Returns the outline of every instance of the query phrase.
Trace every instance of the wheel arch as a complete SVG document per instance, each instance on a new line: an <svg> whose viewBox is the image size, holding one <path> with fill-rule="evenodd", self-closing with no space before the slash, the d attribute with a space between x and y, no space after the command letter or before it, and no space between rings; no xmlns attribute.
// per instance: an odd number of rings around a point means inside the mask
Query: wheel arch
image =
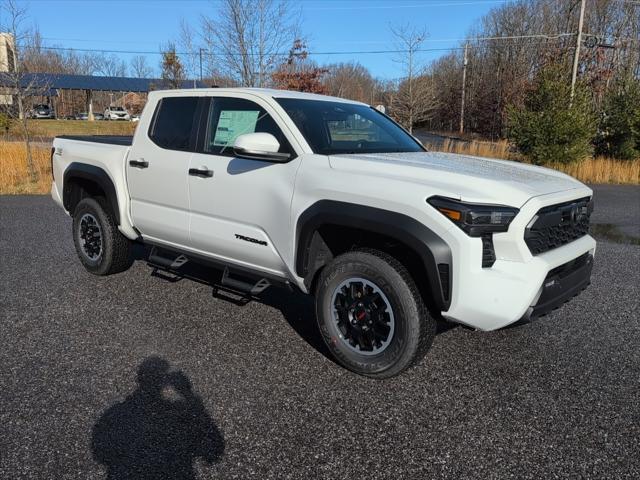
<svg viewBox="0 0 640 480"><path fill-rule="evenodd" d="M120 214L117 195L114 183L109 176L106 171L99 167L82 163L72 162L65 170L63 178L63 196L62 200L65 209L72 214L78 203L84 198L102 194L106 199L111 209L117 225L120 225Z"/></svg>
<svg viewBox="0 0 640 480"><path fill-rule="evenodd" d="M378 208L330 200L322 200L310 206L299 216L296 227L296 241L295 264L296 273L304 279L305 286L310 289L322 268L332 260L336 255L358 247L378 247L399 258L412 271L412 275L420 277L415 279L420 289L436 310L445 311L449 308L452 288L452 258L451 249L445 241L425 225L406 215Z"/></svg>

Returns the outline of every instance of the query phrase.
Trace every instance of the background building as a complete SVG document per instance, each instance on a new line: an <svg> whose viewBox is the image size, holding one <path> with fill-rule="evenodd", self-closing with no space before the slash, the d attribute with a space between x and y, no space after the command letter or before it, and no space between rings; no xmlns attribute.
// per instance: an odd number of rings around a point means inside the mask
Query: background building
<svg viewBox="0 0 640 480"><path fill-rule="evenodd" d="M0 72L12 72L14 69L14 39L12 34L6 33L0 33Z"/></svg>

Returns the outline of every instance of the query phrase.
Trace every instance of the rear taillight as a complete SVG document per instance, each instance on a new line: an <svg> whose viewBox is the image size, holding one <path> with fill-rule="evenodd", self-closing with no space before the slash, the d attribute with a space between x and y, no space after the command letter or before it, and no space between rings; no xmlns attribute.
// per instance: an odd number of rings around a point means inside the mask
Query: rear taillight
<svg viewBox="0 0 640 480"><path fill-rule="evenodd" d="M55 154L55 149L53 146L51 149L50 161L51 163L51 172L52 180L55 181L54 171L53 164L54 152Z"/></svg>

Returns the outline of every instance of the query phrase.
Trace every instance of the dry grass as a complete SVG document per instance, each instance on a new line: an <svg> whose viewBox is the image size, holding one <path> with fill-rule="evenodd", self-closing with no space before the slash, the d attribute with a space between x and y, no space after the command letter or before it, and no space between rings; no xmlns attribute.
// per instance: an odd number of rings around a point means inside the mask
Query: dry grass
<svg viewBox="0 0 640 480"><path fill-rule="evenodd" d="M39 147L32 147L32 152L37 181L31 181L26 159L26 149L24 143L20 142L8 142L0 141L0 194L44 194L49 193L51 185L50 149Z"/></svg>
<svg viewBox="0 0 640 480"><path fill-rule="evenodd" d="M640 159L629 161L618 160L602 157L596 157L569 164L562 164L558 163L546 165L546 166L566 173L585 183L597 184L601 183L612 184L640 184ZM500 159L525 161L505 140L496 142L472 141L459 141L446 138L442 144L426 145L430 150Z"/></svg>
<svg viewBox="0 0 640 480"><path fill-rule="evenodd" d="M496 142L480 141L476 140L468 141L460 141L446 138L442 145L427 145L432 150L460 154L502 159L517 159L517 155L506 140Z"/></svg>
<svg viewBox="0 0 640 480"><path fill-rule="evenodd" d="M32 141L32 152L36 174L36 181L31 181L26 159L26 149L24 143L20 140L22 136L19 123L14 122L9 133L9 138L16 141L7 141L0 136L0 194L48 194L51 186L50 157L50 148L51 138L61 135L133 135L137 123L127 122L99 121L93 122L69 120L29 120L28 124Z"/></svg>
<svg viewBox="0 0 640 480"><path fill-rule="evenodd" d="M554 168L570 175L585 183L600 184L604 183L611 184L632 184L636 185L640 184L640 159L625 161L602 157L588 159L570 164L551 164L547 167Z"/></svg>
<svg viewBox="0 0 640 480"><path fill-rule="evenodd" d="M56 136L63 135L132 135L137 124L133 122L117 121L96 121L92 122L77 120L34 120L28 120L29 129L31 136L36 140L48 140ZM13 137L22 138L21 128L18 122L14 122L11 127L9 134Z"/></svg>

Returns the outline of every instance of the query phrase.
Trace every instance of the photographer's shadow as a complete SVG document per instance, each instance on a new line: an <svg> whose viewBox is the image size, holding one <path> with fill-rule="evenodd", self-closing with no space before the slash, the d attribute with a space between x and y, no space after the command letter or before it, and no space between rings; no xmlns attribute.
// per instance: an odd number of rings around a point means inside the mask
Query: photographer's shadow
<svg viewBox="0 0 640 480"><path fill-rule="evenodd" d="M170 363L159 357L148 357L138 368L138 388L123 401L112 406L103 414L93 428L92 447L94 458L107 469L107 478L114 480L129 479L195 479L194 463L198 458L210 464L220 460L224 451L224 439L207 412L201 399L193 392L191 384L186 375L179 371L170 372Z"/></svg>

